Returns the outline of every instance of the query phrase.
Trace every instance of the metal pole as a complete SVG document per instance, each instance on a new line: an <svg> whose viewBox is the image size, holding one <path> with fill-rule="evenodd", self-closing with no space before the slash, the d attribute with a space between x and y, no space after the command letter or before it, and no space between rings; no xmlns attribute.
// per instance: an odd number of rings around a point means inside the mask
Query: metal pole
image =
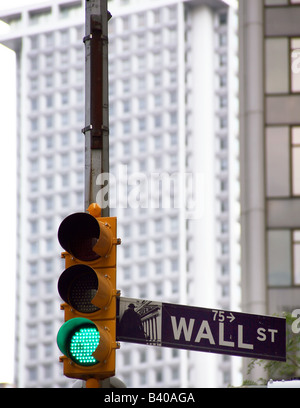
<svg viewBox="0 0 300 408"><path fill-rule="evenodd" d="M107 10L107 0L86 0L86 10L85 33L84 41L85 45L85 128L82 130L85 135L85 209L87 209L91 203L98 203L102 210L102 216L109 216L108 176L109 172L109 119L108 86L108 22L110 15Z"/></svg>

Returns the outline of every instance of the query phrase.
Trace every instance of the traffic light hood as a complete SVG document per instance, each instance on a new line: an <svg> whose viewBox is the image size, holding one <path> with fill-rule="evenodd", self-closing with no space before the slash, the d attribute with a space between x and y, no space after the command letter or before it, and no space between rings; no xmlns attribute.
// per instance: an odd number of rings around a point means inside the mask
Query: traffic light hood
<svg viewBox="0 0 300 408"><path fill-rule="evenodd" d="M102 309L110 304L112 297L112 288L110 280L96 273L94 269L87 265L80 264L78 265L74 265L66 269L59 278L58 285L58 291L62 299L80 313L93 313Z"/></svg>
<svg viewBox="0 0 300 408"><path fill-rule="evenodd" d="M70 215L63 220L58 231L58 239L62 247L69 253L81 261L88 262L96 260L101 256L106 256L109 252L112 246L112 232L108 226L93 216L84 212L80 213L75 213Z"/></svg>

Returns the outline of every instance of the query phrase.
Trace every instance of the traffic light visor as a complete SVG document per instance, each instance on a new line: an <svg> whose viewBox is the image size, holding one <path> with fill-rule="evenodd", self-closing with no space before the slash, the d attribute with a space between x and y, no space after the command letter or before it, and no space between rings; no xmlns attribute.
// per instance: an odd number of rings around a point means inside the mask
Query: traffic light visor
<svg viewBox="0 0 300 408"><path fill-rule="evenodd" d="M84 313L92 313L100 309L91 303L97 292L98 288L98 277L94 270L88 266L84 265L75 265L66 269L62 274L58 282L58 291L62 299L77 311Z"/></svg>
<svg viewBox="0 0 300 408"><path fill-rule="evenodd" d="M61 245L64 249L75 257L83 261L92 261L98 259L99 255L93 251L93 248L100 236L100 229L99 224L94 217L86 213L75 213L65 218L60 225L58 232L58 239Z"/></svg>
<svg viewBox="0 0 300 408"><path fill-rule="evenodd" d="M83 264L74 265L66 269L59 278L58 285L58 291L62 299L78 312L86 314L96 312L110 304L112 297L112 287L108 279L96 273L93 268Z"/></svg>
<svg viewBox="0 0 300 408"><path fill-rule="evenodd" d="M84 262L88 262L96 260L100 257L105 256L109 253L112 247L113 239L112 232L108 225L102 222L91 215L86 213L74 213L64 219L60 225L58 232L58 239L62 247L76 258Z"/></svg>

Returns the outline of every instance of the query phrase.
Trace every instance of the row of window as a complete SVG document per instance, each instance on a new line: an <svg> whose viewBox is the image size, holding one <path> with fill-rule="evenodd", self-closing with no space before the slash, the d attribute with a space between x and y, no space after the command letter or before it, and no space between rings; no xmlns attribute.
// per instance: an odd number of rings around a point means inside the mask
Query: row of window
<svg viewBox="0 0 300 408"><path fill-rule="evenodd" d="M129 71L123 78L119 77L112 82L110 82L109 89L110 102L114 102L114 97L122 98L130 97L130 99L136 95L138 96L143 93L143 97L147 93L149 96L151 91L154 95L155 102L159 107L161 103L160 100L161 96L158 95L162 93L162 86L167 90L165 91L175 92L177 85L177 70L165 70L162 72L157 72L138 75L131 76ZM174 93L170 94L173 99Z"/></svg>
<svg viewBox="0 0 300 408"><path fill-rule="evenodd" d="M72 126L77 125L78 128L82 128L84 123L84 110L81 106L81 108L77 108L73 113L68 110L57 113L50 113L42 117L35 117L30 119L30 128L31 132L46 131L52 130L56 128L66 127L72 124Z"/></svg>
<svg viewBox="0 0 300 408"><path fill-rule="evenodd" d="M72 68L64 71L58 71L54 74L53 72L45 74L31 76L29 79L29 90L30 94L35 93L42 91L46 93L46 92L56 88L59 92L61 89L71 85L75 86L75 87L79 85L82 86L84 79L84 68Z"/></svg>
<svg viewBox="0 0 300 408"><path fill-rule="evenodd" d="M166 275L169 270L172 274L179 271L179 260L176 256L176 258L166 258L160 261L155 261L152 263L145 263L141 262L134 265L122 265L120 269L120 277L125 283L131 281L136 278L148 278L151 276L157 276Z"/></svg>
<svg viewBox="0 0 300 408"><path fill-rule="evenodd" d="M123 121L130 116L135 113L140 117L147 112L156 110L160 110L163 106L168 109L177 104L177 89L167 90L163 93L161 89L158 93L153 93L138 95L135 97L126 97L123 99L112 99L110 103L110 118L112 121L121 117Z"/></svg>
<svg viewBox="0 0 300 408"><path fill-rule="evenodd" d="M133 286L131 283L130 285L122 284L120 286L122 295L127 297L141 299L152 299L154 298L158 301L167 301L168 297L173 303L179 302L178 301L179 290L178 277L173 281L169 281L165 284L161 282L144 284L145 282Z"/></svg>
<svg viewBox="0 0 300 408"><path fill-rule="evenodd" d="M145 32L145 28L154 29L159 28L162 23L174 24L177 20L177 5L172 7L165 7L129 15L123 17L110 20L108 27L109 29L109 35L113 36L114 34L119 33L125 33L129 30L133 31L137 30L138 32L140 29ZM124 0L128 3L130 1Z"/></svg>
<svg viewBox="0 0 300 408"><path fill-rule="evenodd" d="M66 205L68 204L70 208L78 208L83 202L83 193L82 188L80 191L76 191L71 193L61 194L53 195L53 192L50 192L50 195L47 195L47 190L45 196L41 197L41 194L36 194L36 197L31 197L29 203L29 212L31 216L40 215L38 214L47 212L49 216L51 212L52 213L57 213L59 212L65 215L65 211L67 211Z"/></svg>
<svg viewBox="0 0 300 408"><path fill-rule="evenodd" d="M73 64L78 64L80 65L79 69L81 69L84 61L84 49L79 42L81 48L70 48L59 51L59 50L46 53L47 54L37 53L33 55L31 53L28 58L30 75L36 74L40 74L44 71L50 70L51 71L56 69L69 68Z"/></svg>
<svg viewBox="0 0 300 408"><path fill-rule="evenodd" d="M71 90L67 89L59 93L55 94L51 93L40 96L38 95L31 97L30 100L31 113L34 115L35 112L40 112L44 110L50 112L51 109L63 108L67 106L81 104L82 106L84 101L84 97L83 88L78 88L80 89L75 89ZM83 105L82 108L84 110Z"/></svg>
<svg viewBox="0 0 300 408"><path fill-rule="evenodd" d="M47 194L59 188L57 181L58 176L52 175L54 176L46 176L42 178L33 179L29 181L29 193L34 196L41 194ZM76 203L80 203L83 195L82 192L83 178L82 173L77 172L77 182L73 184L73 188L77 190L71 194L68 192L58 194L58 198L62 207ZM71 186L70 180L68 175L66 176L63 174L60 178L60 187L64 190ZM53 209L53 200L50 200L46 207L48 209Z"/></svg>
<svg viewBox="0 0 300 408"><path fill-rule="evenodd" d="M157 50L150 52L144 49L143 53L139 52L139 54L135 55L131 53L127 55L122 57L117 54L114 60L114 56L110 56L109 63L109 73L111 77L128 75L131 72L137 74L141 73L145 71L157 72L163 68L165 68L164 76L167 77L168 74L170 78L166 82L172 83L172 79L174 76L173 72L176 67L177 59L177 55L176 50L172 49ZM108 50L111 51L111 46ZM170 73L167 73L169 69Z"/></svg>
<svg viewBox="0 0 300 408"><path fill-rule="evenodd" d="M50 386L51 388L60 387L65 388L72 384L63 375L62 372L61 363L54 364L45 362L45 363L34 364L27 367L27 375L25 387L35 387L38 381L40 387L46 387Z"/></svg>
<svg viewBox="0 0 300 408"><path fill-rule="evenodd" d="M110 134L113 138L118 134L122 135L122 136L138 134L139 133L148 131L160 131L166 127L171 127L175 128L177 126L178 118L178 114L177 110L173 110L164 114L160 113L149 113L142 117L137 118L134 120L128 117L121 122L115 123L112 121L110 125Z"/></svg>
<svg viewBox="0 0 300 408"><path fill-rule="evenodd" d="M31 300L35 297L39 296L42 294L44 296L56 294L56 284L55 280L51 279L51 280L38 281L32 282L29 285L29 296Z"/></svg>
<svg viewBox="0 0 300 408"><path fill-rule="evenodd" d="M168 251L178 251L178 239L176 238L169 239L163 238L164 239L148 240L134 244L123 244L120 253L122 254L121 256L124 261L137 257L145 257L150 256L153 254L157 255L165 253Z"/></svg>
<svg viewBox="0 0 300 408"><path fill-rule="evenodd" d="M146 387L165 384L164 386L169 382L171 384L175 382L177 383L180 379L180 368L177 366L173 366L172 370L164 370L163 368L159 368L151 370L147 369L148 370L137 370L137 372L133 374L132 372L123 373L121 377L123 382L125 383L127 387ZM168 375L164 371L169 371L168 379L164 378Z"/></svg>
<svg viewBox="0 0 300 408"><path fill-rule="evenodd" d="M37 278L44 273L47 275L52 277L52 275L55 271L56 261L55 263L53 258L44 258L41 262L35 261L28 264L28 275L30 279L34 279Z"/></svg>
<svg viewBox="0 0 300 408"><path fill-rule="evenodd" d="M175 151L174 147L177 147L178 139L178 134L176 131L166 132L157 133L153 134L146 138L145 137L141 138L130 139L122 134L117 135L113 127L110 132L115 132L112 135L110 147L110 155L112 158L125 155L130 155L147 153L151 152L159 154L163 151L165 152L170 151ZM123 140L121 143L117 144L113 138L121 137Z"/></svg>
<svg viewBox="0 0 300 408"><path fill-rule="evenodd" d="M30 178L34 178L32 177L35 176L35 173L39 173L40 176L43 171L47 172L53 170L57 170L57 168L64 169L68 168L69 170L72 165L73 159L71 153L63 153L55 155L47 156L41 158L37 157L30 160ZM83 156L83 151L78 151L80 152L75 152L74 157L74 162L80 165L84 163ZM77 183L82 183L83 173L83 168L81 171L80 168L76 172L76 179ZM62 186L68 186L69 174L62 176ZM30 191L34 191L32 188ZM77 160L76 162L75 157Z"/></svg>
<svg viewBox="0 0 300 408"><path fill-rule="evenodd" d="M30 157L35 157L38 153L43 152L45 156L55 150L64 149L66 153L69 152L70 146L75 146L79 149L82 145L82 149L76 153L79 156L75 159L81 161L80 155L83 157L83 147L84 137L81 131L72 132L70 129L68 132L60 133L54 133L52 130L50 134L46 133L44 137L40 134L34 137L29 140L29 149Z"/></svg>
<svg viewBox="0 0 300 408"><path fill-rule="evenodd" d="M166 232L171 233L178 233L179 221L177 217L157 217L154 219L149 220L151 221L146 221L138 222L134 224L128 223L122 223L121 230L123 237L127 239L130 238L134 238L139 237L139 239L144 235L148 237L150 233L155 233L153 234Z"/></svg>

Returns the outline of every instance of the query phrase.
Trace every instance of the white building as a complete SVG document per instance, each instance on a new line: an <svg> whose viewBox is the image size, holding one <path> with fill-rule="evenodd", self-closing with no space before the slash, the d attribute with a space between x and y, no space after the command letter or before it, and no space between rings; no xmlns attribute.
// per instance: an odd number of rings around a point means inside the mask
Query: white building
<svg viewBox="0 0 300 408"><path fill-rule="evenodd" d="M117 184L122 180L127 187L127 195L120 195L120 188L111 196L111 215L118 215L118 236L122 238L122 245L118 249L118 284L123 296L214 308L237 310L239 306L239 227L238 104L237 23L236 10L220 0L165 0L155 1L113 0L108 2L108 7L113 16L109 23L110 95L110 167ZM19 387L67 387L73 382L64 378L55 339L63 317L56 288L57 280L64 267L59 256L61 249L57 241L57 229L62 219L71 212L83 211L84 169L84 137L81 132L84 122L84 1L54 0L35 6L5 11L0 16L11 28L0 40L4 44L16 51L18 91L18 174L19 184L17 297L16 382ZM117 376L130 387L221 387L240 380L240 360L226 356L124 344L117 353ZM178 175L186 175L176 191L165 191L169 181L175 181ZM199 192L198 213L187 208L195 197L195 191ZM142 195L140 185L149 187L146 195ZM188 198L182 202L178 198Z"/></svg>

